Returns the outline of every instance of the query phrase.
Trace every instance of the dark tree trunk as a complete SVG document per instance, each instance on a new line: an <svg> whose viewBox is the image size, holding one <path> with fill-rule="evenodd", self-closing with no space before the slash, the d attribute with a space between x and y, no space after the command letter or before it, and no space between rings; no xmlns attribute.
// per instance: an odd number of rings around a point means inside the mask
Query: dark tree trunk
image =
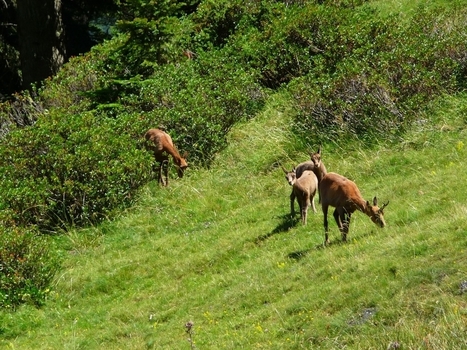
<svg viewBox="0 0 467 350"><path fill-rule="evenodd" d="M29 89L32 83L38 82L56 73L64 62L65 56L64 35L61 14L61 0L17 0L18 32L19 36L21 65L22 72L23 88Z"/></svg>

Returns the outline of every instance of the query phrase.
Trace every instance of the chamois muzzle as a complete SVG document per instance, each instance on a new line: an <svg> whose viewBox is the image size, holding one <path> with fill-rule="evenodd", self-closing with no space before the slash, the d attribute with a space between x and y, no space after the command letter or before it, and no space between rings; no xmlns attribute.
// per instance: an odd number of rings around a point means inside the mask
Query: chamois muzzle
<svg viewBox="0 0 467 350"><path fill-rule="evenodd" d="M179 178L182 178L184 174L184 172L186 168L186 166L184 167L177 167L177 173Z"/></svg>

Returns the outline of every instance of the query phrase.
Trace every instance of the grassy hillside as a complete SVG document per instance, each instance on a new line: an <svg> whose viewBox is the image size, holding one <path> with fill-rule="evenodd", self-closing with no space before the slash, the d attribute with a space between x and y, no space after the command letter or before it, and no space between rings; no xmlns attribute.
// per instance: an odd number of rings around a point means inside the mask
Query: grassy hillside
<svg viewBox="0 0 467 350"><path fill-rule="evenodd" d="M354 143L324 144L323 159L329 171L339 172L355 180L366 199L375 196L390 203L385 211L388 227L379 230L362 212L354 215L347 244L342 244L335 223L331 222L331 246L323 248L322 212L310 213L307 226L302 226L298 217L289 218L289 187L278 164L289 167L307 158L289 131L293 114L286 96L277 93L258 117L233 129L229 135L229 147L217 157L211 169L190 169L185 178L172 182L169 188L161 188L154 182L144 189L139 204L115 220L94 228L72 232L56 239L65 261L45 305L40 310L25 304L15 313L1 312L0 347L7 349L314 349L461 349L467 347L467 259L466 198L467 96L451 97L433 103L432 112L409 134L397 144L375 144L371 150ZM311 134L307 142L311 151L317 147ZM188 334L184 324L193 321L192 333Z"/></svg>

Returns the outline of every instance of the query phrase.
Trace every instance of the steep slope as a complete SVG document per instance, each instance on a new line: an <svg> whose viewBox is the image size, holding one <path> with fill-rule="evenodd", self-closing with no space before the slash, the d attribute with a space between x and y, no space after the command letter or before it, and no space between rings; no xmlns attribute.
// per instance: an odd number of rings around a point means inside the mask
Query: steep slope
<svg viewBox="0 0 467 350"><path fill-rule="evenodd" d="M25 305L15 313L1 313L1 347L20 349L247 349L350 348L354 349L409 348L460 349L464 347L467 324L466 282L467 276L466 181L465 157L467 97L447 98L435 106L433 113L399 144L385 144L383 140L371 150L354 143L323 145L323 159L329 171L336 171L355 180L364 197L370 199L375 195L391 202L386 210L387 228L380 230L364 215L357 212L352 219L348 244L341 244L336 224L331 222L331 246L323 249L322 213L310 214L307 227L300 224L298 215L292 220L289 216L289 187L278 164L291 165L307 159L306 148L315 149L312 134L305 148L297 143L288 130L292 112L287 96L276 95L261 116L231 131L229 148L219 155L211 169L189 169L182 180L172 181L168 188L160 188L154 182L144 190L138 205L116 220L94 228L71 233L65 238L57 238L63 249L64 265L44 307L40 310ZM194 324L188 333L185 326L190 320Z"/></svg>

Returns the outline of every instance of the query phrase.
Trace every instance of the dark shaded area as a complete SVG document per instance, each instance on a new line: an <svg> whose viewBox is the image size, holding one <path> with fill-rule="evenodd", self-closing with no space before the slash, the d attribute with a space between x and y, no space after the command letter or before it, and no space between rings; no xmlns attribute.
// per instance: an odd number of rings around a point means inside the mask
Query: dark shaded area
<svg viewBox="0 0 467 350"><path fill-rule="evenodd" d="M62 0L62 20L64 31L63 44L65 56L65 63L71 57L87 52L95 45L110 37L110 27L114 24L118 8L113 0L102 0L98 1L90 0ZM9 99L11 94L18 92L22 89L22 84L20 58L20 34L18 31L18 20L16 3L11 0L1 0L0 6L0 100Z"/></svg>
<svg viewBox="0 0 467 350"><path fill-rule="evenodd" d="M276 234L283 232L285 232L289 230L296 225L299 221L298 219L294 218L289 214L283 214L285 215L281 216L282 222L273 230L269 233L260 236L256 238L255 242L256 244L260 244L264 241L268 239Z"/></svg>
<svg viewBox="0 0 467 350"><path fill-rule="evenodd" d="M89 51L91 47L101 42L105 39L110 37L109 27L114 24L117 7L113 0L102 0L98 1L86 0L62 0L62 16L65 29L65 45L67 49L67 58Z"/></svg>

